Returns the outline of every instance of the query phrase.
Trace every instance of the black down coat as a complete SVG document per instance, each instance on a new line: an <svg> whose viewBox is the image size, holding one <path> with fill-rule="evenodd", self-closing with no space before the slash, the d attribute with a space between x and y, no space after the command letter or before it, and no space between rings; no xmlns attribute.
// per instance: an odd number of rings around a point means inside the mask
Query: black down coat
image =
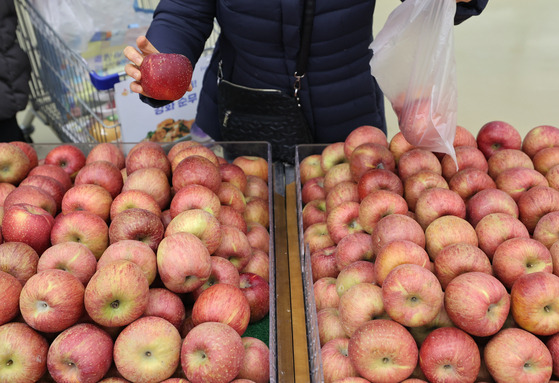
<svg viewBox="0 0 559 383"><path fill-rule="evenodd" d="M197 125L216 140L220 139L216 100L217 63L222 59L224 78L237 84L257 88L273 88L292 93L297 56L300 44L300 28L303 17L304 0L161 0L147 34L148 38L159 51L166 53L180 53L188 57L193 63L197 61L212 30L214 16L221 27L221 35L214 51L210 66L206 72L198 107ZM354 129L362 125L373 125L386 132L383 95L371 73L369 63L373 53L369 48L373 38L372 29L375 0L317 0L312 35L311 49L307 75L303 78L301 100L307 118L313 128L316 142L323 143L342 141ZM480 14L489 0L473 0L468 3L458 3L455 21L456 25L471 16Z"/></svg>
<svg viewBox="0 0 559 383"><path fill-rule="evenodd" d="M18 44L16 36L17 16L14 4L12 0L0 0L0 120L6 120L14 117L18 111L25 109L28 101L30 89L29 84L31 69L30 63L27 55Z"/></svg>

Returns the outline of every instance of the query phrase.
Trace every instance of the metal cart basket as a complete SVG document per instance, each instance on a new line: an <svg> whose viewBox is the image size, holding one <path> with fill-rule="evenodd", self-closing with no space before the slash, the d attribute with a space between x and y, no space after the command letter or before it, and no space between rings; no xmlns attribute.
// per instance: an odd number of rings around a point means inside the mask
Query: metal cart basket
<svg viewBox="0 0 559 383"><path fill-rule="evenodd" d="M49 125L63 142L91 143L100 142L120 142L120 125L116 111L114 97L114 84L124 80L126 76L123 70L123 66L112 68L106 73L98 73L92 70L85 59L66 44L35 7L32 0L15 0L19 21L18 37L20 44L29 56L32 65L30 102L32 107L29 115L24 117L24 126L29 125L34 117L38 116L45 124ZM153 12L159 0L136 0L132 11ZM205 55L211 53L219 32L217 25L206 45Z"/></svg>

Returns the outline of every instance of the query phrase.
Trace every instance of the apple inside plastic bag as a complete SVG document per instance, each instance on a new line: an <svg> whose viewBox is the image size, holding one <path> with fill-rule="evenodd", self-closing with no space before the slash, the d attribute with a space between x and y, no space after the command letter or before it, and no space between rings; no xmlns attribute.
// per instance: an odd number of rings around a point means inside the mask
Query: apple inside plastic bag
<svg viewBox="0 0 559 383"><path fill-rule="evenodd" d="M456 164L456 158L453 144L456 131L457 109L457 91L453 28L456 9L455 0L406 0L394 9L370 46L374 54L370 62L371 71L385 95L390 102L397 116L400 130L408 142L417 147L451 155Z"/></svg>

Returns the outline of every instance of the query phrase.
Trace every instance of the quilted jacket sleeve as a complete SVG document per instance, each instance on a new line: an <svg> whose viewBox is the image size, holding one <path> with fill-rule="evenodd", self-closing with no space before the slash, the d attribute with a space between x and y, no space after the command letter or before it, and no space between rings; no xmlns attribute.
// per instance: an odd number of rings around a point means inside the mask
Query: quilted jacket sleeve
<svg viewBox="0 0 559 383"><path fill-rule="evenodd" d="M473 0L469 2L463 2L457 3L457 8L454 22L456 26L472 16L477 16L483 11L487 4L489 0Z"/></svg>

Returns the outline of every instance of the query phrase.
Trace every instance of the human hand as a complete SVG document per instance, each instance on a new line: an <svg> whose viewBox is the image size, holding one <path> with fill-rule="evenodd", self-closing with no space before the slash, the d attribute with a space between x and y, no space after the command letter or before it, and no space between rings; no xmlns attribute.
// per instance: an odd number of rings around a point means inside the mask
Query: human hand
<svg viewBox="0 0 559 383"><path fill-rule="evenodd" d="M145 57L150 54L159 53L159 52L145 36L140 36L136 39L137 49L131 46L126 46L123 52L126 58L132 62L125 65L125 73L134 79L135 81L131 83L130 88L131 91L147 96L144 92L141 83L141 74L140 67ZM190 85L188 91L192 91L192 85Z"/></svg>

